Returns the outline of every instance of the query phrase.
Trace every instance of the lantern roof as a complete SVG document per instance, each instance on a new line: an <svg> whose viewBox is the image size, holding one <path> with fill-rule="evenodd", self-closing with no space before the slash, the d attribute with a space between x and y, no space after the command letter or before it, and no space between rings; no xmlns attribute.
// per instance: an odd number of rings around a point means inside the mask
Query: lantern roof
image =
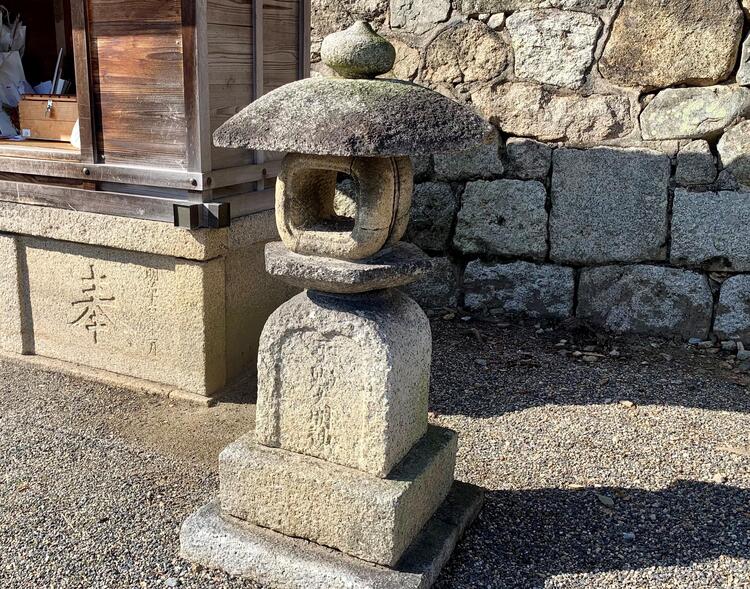
<svg viewBox="0 0 750 589"><path fill-rule="evenodd" d="M320 51L324 62L345 78L311 78L284 85L255 101L220 127L214 134L215 146L224 147L323 155L362 157L378 156L385 157L413 156L468 150L491 140L495 134L494 128L467 107L423 86L403 81L374 78L391 70L395 56L390 43L372 31L368 24L359 22L347 30L327 37Z"/></svg>

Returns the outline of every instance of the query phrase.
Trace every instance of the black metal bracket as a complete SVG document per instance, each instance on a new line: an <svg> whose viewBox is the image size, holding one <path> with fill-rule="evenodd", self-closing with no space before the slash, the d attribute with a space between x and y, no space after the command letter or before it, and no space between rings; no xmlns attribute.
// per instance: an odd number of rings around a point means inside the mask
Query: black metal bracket
<svg viewBox="0 0 750 589"><path fill-rule="evenodd" d="M174 226L187 229L214 228L220 228L229 227L231 220L229 203L205 203L201 204L173 204L174 218Z"/></svg>

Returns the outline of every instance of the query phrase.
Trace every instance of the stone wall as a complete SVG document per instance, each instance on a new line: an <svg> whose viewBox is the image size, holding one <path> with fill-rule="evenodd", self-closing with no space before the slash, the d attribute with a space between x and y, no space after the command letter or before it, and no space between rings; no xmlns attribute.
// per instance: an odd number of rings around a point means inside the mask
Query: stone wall
<svg viewBox="0 0 750 589"><path fill-rule="evenodd" d="M360 18L371 21L398 49L395 77L416 81L473 106L500 129L498 144L457 156L438 156L418 162L414 209L408 238L437 258L439 272L413 291L422 303L432 306L455 306L501 315L560 320L574 316L616 331L669 335L706 339L712 331L724 339L741 339L750 345L750 273L750 242L745 232L750 222L750 121L744 121L750 106L750 41L743 42L747 16L738 0L336 0L313 0L313 69L316 75L326 70L317 56L322 37Z"/></svg>

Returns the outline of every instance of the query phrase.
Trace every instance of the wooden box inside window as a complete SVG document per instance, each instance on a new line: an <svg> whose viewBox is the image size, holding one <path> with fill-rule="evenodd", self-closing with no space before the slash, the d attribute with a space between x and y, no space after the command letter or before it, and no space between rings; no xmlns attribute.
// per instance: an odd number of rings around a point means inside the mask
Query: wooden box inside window
<svg viewBox="0 0 750 589"><path fill-rule="evenodd" d="M70 142L75 125L78 119L78 105L76 96L62 95L57 96L41 95L24 95L19 105L19 124L21 136L28 139L64 142Z"/></svg>

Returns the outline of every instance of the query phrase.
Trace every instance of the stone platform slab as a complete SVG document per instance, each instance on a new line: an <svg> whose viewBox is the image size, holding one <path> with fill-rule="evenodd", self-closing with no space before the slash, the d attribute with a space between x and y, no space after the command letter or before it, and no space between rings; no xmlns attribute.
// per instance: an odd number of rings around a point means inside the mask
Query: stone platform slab
<svg viewBox="0 0 750 589"><path fill-rule="evenodd" d="M304 538L342 551L353 556L388 566L394 565L447 496L453 481L458 435L448 429L431 426L424 436L385 479L360 471L294 452L257 445L252 434L239 439L222 451L219 461L220 495L223 511L232 516L290 536Z"/></svg>
<svg viewBox="0 0 750 589"><path fill-rule="evenodd" d="M232 575L250 578L269 587L295 589L424 589L433 585L464 532L477 516L483 502L483 492L480 488L456 481L446 499L398 563L393 569L371 564L304 540L289 537L222 514L219 502L215 501L203 507L185 521L182 527L180 537L182 557L207 567L221 569Z"/></svg>

